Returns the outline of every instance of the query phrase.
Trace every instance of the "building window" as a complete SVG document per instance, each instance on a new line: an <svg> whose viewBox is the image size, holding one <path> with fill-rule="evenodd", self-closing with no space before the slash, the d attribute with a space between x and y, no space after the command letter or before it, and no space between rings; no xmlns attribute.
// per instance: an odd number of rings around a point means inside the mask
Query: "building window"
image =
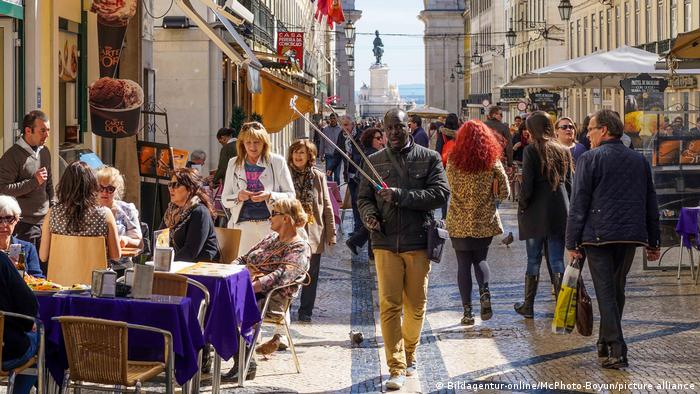
<svg viewBox="0 0 700 394"><path fill-rule="evenodd" d="M595 34L596 26L596 21L595 14L591 14L591 28L590 32L591 36L591 52L593 52L597 49L596 38L596 32Z"/></svg>
<svg viewBox="0 0 700 394"><path fill-rule="evenodd" d="M569 38L569 52L570 50L569 57L570 59L574 58L574 45L573 47L574 39L574 35L573 37L574 31L574 23L570 21Z"/></svg>
<svg viewBox="0 0 700 394"><path fill-rule="evenodd" d="M615 15L616 19L615 28L615 48L619 47L620 43L620 30L621 22L620 7L616 5L615 10Z"/></svg>
<svg viewBox="0 0 700 394"><path fill-rule="evenodd" d="M640 7L639 0L635 0L635 25L634 29L635 37L635 45L639 45L640 43L639 35L639 31L641 27L640 12Z"/></svg>
<svg viewBox="0 0 700 394"><path fill-rule="evenodd" d="M576 53L577 57L580 57L581 55L580 42L581 44L581 27L580 23L581 21L580 19L576 21Z"/></svg>
<svg viewBox="0 0 700 394"><path fill-rule="evenodd" d="M669 37L674 38L677 32L677 12L678 14L677 5L677 0L671 0L670 22L670 26Z"/></svg>
<svg viewBox="0 0 700 394"><path fill-rule="evenodd" d="M657 0L657 13L656 17L657 23L657 41L662 41L664 38L664 16L663 18L664 10L663 12L664 6L664 1L662 0Z"/></svg>
<svg viewBox="0 0 700 394"><path fill-rule="evenodd" d="M607 27L605 37L606 35L606 50L610 50L611 48L611 42L612 28L611 30L612 22L612 11L609 7L606 12L607 22ZM601 32L602 34L602 30L601 28Z"/></svg>
<svg viewBox="0 0 700 394"><path fill-rule="evenodd" d="M624 45L628 45L629 41L629 30L630 18L629 3L625 1L624 8L625 17L624 36Z"/></svg>
<svg viewBox="0 0 700 394"><path fill-rule="evenodd" d="M583 20L583 54L587 56L588 46L588 33L587 35L588 27L588 17L584 17Z"/></svg>
<svg viewBox="0 0 700 394"><path fill-rule="evenodd" d="M684 5L685 9L684 14L685 12L684 25L684 31L687 31L686 32L690 30L692 25L692 5L691 0L685 0L685 4Z"/></svg>
<svg viewBox="0 0 700 394"><path fill-rule="evenodd" d="M599 11L599 21L598 26L599 34L598 45L598 49L602 49L603 47L603 33L604 29L603 28L604 24L604 20L603 11Z"/></svg>

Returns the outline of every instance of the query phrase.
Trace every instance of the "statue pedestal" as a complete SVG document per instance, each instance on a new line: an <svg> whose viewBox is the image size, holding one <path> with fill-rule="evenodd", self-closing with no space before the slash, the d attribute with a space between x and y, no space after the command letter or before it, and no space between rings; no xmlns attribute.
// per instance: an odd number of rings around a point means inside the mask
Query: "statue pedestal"
<svg viewBox="0 0 700 394"><path fill-rule="evenodd" d="M387 97L389 94L389 84L388 75L389 69L386 64L374 64L369 68L370 74L370 86L369 95L373 97Z"/></svg>
<svg viewBox="0 0 700 394"><path fill-rule="evenodd" d="M370 73L370 87L365 86L361 88L359 97L360 113L362 117L377 117L381 118L387 111L393 108L398 108L405 109L407 105L400 97L396 86L390 86L388 77L389 67L385 64L378 64L374 63L369 69Z"/></svg>

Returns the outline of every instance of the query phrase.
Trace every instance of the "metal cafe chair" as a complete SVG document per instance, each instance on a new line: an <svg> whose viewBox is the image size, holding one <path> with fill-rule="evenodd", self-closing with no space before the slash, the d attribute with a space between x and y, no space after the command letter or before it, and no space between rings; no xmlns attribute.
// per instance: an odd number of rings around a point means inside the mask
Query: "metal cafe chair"
<svg viewBox="0 0 700 394"><path fill-rule="evenodd" d="M66 392L71 388L79 389L83 387L98 390L105 390L100 385L114 386L108 391L130 392L130 387L134 387L133 392L140 393L142 383L152 379L164 371L166 376L165 387L167 394L173 394L174 357L172 335L168 331L152 327L116 321L74 316L62 316L52 318L61 324L69 368L64 377L62 392ZM153 361L136 361L128 360L128 330L141 330L162 334L164 339L164 349L163 362Z"/></svg>
<svg viewBox="0 0 700 394"><path fill-rule="evenodd" d="M263 323L268 323L278 325L283 325L287 337L297 373L301 372L300 364L297 355L288 324L285 318L287 312L291 305L293 298L289 297L286 301L286 304L282 311L268 311L271 298L281 290L293 286L305 286L310 278L306 271L291 283L273 288L267 295L261 311L262 320L257 324L252 341L252 348L246 355L243 370L239 367L239 386L242 387L254 352L254 347L260 335Z"/></svg>
<svg viewBox="0 0 700 394"><path fill-rule="evenodd" d="M8 393L12 393L14 388L15 380L17 375L37 375L37 394L43 394L45 391L44 378L45 366L45 358L44 354L45 350L44 346L45 336L44 326L41 320L37 318L12 312L0 311L0 379L7 377L6 384L0 383L0 385L6 385ZM39 338L39 342L37 354L21 365L15 368L8 370L2 370L2 364L3 340L5 320L6 316L29 321L35 324ZM36 364L36 368L32 367Z"/></svg>

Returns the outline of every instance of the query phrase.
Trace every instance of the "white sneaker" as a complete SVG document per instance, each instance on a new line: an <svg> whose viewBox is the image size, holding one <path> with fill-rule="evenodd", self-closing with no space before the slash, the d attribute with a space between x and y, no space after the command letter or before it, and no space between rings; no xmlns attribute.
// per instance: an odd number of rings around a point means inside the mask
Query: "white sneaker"
<svg viewBox="0 0 700 394"><path fill-rule="evenodd" d="M401 374L394 374L396 375L391 375L391 377L387 380L386 384L386 388L390 390L397 390L401 389L405 381L405 375Z"/></svg>
<svg viewBox="0 0 700 394"><path fill-rule="evenodd" d="M405 371L407 376L409 377L414 375L415 374L417 370L416 364L415 362L413 363L409 363Z"/></svg>

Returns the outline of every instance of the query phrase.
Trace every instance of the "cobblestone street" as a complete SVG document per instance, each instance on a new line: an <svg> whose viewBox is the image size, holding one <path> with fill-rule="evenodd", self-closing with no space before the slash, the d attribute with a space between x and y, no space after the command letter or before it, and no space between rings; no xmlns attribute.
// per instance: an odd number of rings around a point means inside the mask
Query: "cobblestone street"
<svg viewBox="0 0 700 394"><path fill-rule="evenodd" d="M513 204L505 204L501 212L506 231L513 231L516 241L508 249L495 240L489 255L494 317L485 323L478 319L478 300L475 304L476 325L466 328L460 325L461 309L456 280L455 252L448 247L442 263L433 265L430 280L428 310L418 355L418 374L408 379L403 392L470 392L468 385L492 382L494 386L484 387L486 392L621 392L698 392L700 385L700 320L696 314L700 306L699 287L693 286L688 270L682 271L680 282L676 280L676 270L660 271L642 270L642 259L639 253L628 278L627 297L623 326L629 347L630 368L623 371L604 370L599 367L595 349L598 321L597 304L587 268L584 273L588 290L594 300L594 333L588 339L575 333L570 335L553 335L550 328L554 305L548 281L541 282L535 305L535 320L525 320L513 311L512 304L522 298L525 252L524 243L517 241L517 222ZM289 351L275 353L269 361L259 361L257 378L241 390L226 385L228 392L375 392L383 390L381 383L388 378L378 321L378 306L373 267L366 264L366 255L352 260L343 240L323 259L317 307L311 324L298 323L293 315L292 329L303 371L296 375ZM360 347L351 348L348 334L351 330L363 332L365 340ZM673 255L664 257L663 264L671 266L678 260ZM347 235L352 220L348 211L344 228ZM547 277L546 267L542 267L542 278Z"/></svg>

